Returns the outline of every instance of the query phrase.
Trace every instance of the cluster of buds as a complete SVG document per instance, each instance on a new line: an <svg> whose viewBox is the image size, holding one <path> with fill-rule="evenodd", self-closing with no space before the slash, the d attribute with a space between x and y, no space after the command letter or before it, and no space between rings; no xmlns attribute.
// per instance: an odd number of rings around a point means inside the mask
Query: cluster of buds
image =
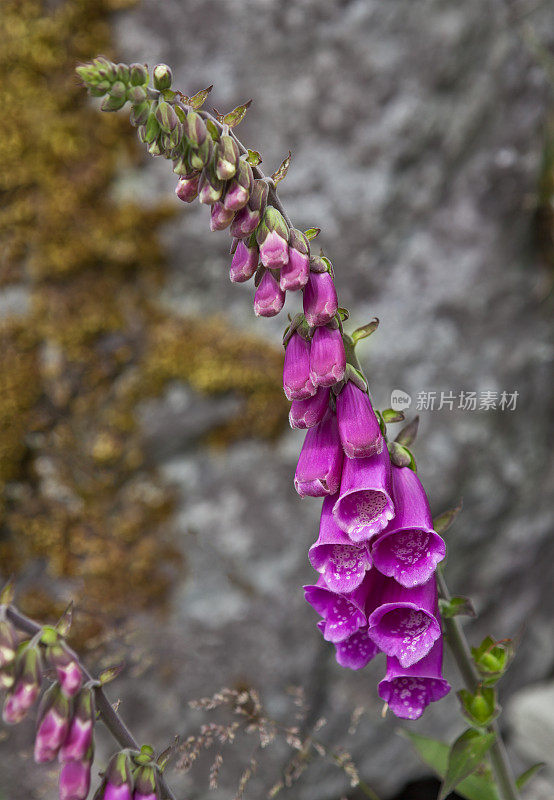
<svg viewBox="0 0 554 800"><path fill-rule="evenodd" d="M159 768L153 760L153 750L148 746L144 746L139 753L128 749L119 752L113 755L103 776L102 783L94 796L94 800L160 800L163 796Z"/></svg>
<svg viewBox="0 0 554 800"><path fill-rule="evenodd" d="M310 561L320 575L316 584L305 588L307 599L323 619L318 624L325 638L334 644L340 665L359 670L379 652L387 654L386 674L378 692L398 717L419 718L427 704L444 696L451 689L442 676L442 637L434 570L445 555L445 544L433 527L426 495L415 473L414 459L402 439L388 444L385 417L374 412L366 383L355 356L355 343L375 329L372 323L347 337L341 326L348 314L338 306L332 265L325 256L310 253L310 242L320 230L298 231L286 219L275 193L275 183L286 175L288 158L270 180L259 171L260 155L241 146L231 130L243 117L248 104L216 119L200 109L209 89L187 98L171 89L171 71L163 64L153 70L154 88L144 91L148 99L136 101L130 87L131 118L150 153L172 159L179 181L175 192L182 201L211 205L211 230L229 229L233 238L230 280L242 283L255 276L254 310L257 316L272 317L283 309L287 291L302 292L302 313L297 314L285 332L284 392L291 402L290 425L307 431L293 482L300 496L324 497L319 537L310 550ZM107 91L104 110L114 109L113 93L105 81L124 75L144 77L139 66L110 65L99 60L76 70L93 95L102 87Z"/></svg>

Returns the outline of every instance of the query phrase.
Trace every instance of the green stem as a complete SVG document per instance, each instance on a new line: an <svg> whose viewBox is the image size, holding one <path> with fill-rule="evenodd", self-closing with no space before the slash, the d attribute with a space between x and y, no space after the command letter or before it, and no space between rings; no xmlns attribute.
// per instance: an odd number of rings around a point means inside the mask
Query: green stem
<svg viewBox="0 0 554 800"><path fill-rule="evenodd" d="M443 619L449 646L462 678L469 692L475 693L481 682L480 676L473 660L467 640L457 618L453 617ZM498 724L495 722L488 726L487 730L495 734L495 740L490 750L490 758L501 800L519 800L519 795L507 753ZM437 571L437 581L440 598L448 602L451 598L442 572L439 567Z"/></svg>

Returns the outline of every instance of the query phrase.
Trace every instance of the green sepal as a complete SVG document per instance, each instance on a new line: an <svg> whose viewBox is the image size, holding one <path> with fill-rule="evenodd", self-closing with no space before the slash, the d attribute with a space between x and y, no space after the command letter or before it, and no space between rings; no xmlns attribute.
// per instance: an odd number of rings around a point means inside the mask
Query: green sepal
<svg viewBox="0 0 554 800"><path fill-rule="evenodd" d="M396 467L407 467L411 469L415 472L417 471L414 457L410 450L406 447L395 441L388 444L391 461Z"/></svg>
<svg viewBox="0 0 554 800"><path fill-rule="evenodd" d="M146 121L144 137L144 141L148 144L150 144L155 141L158 136L160 132L160 127L154 113L151 113Z"/></svg>
<svg viewBox="0 0 554 800"><path fill-rule="evenodd" d="M385 423L390 424L400 422L404 420L406 415L401 411L397 411L391 408L387 408L382 411L382 417Z"/></svg>
<svg viewBox="0 0 554 800"><path fill-rule="evenodd" d="M495 688L480 686L474 694L466 689L461 689L457 694L463 714L471 725L479 727L487 727L499 714L501 709L497 702L497 698Z"/></svg>
<svg viewBox="0 0 554 800"><path fill-rule="evenodd" d="M469 598L461 596L457 596L447 600L440 598L439 603L440 614L443 619L452 618L456 616L468 616L473 618L477 616L472 603Z"/></svg>
<svg viewBox="0 0 554 800"><path fill-rule="evenodd" d="M255 167L262 163L262 158L259 152L248 148L247 152L246 161L253 167Z"/></svg>
<svg viewBox="0 0 554 800"><path fill-rule="evenodd" d="M477 770L496 738L495 733L484 733L469 728L455 741L450 750L446 772L439 795L438 800L444 800L458 785L462 781Z"/></svg>
<svg viewBox="0 0 554 800"><path fill-rule="evenodd" d="M248 102L237 107L230 112L224 115L218 114L218 118L220 122L232 128L237 126L243 119L253 100L249 100Z"/></svg>
<svg viewBox="0 0 554 800"><path fill-rule="evenodd" d="M100 107L102 111L111 112L119 110L125 105L126 101L125 96L121 97L115 97L109 94L102 103Z"/></svg>
<svg viewBox="0 0 554 800"><path fill-rule="evenodd" d="M484 686L494 686L507 670L515 654L514 642L510 639L496 642L491 636L487 636L478 647L472 647L471 650L474 660L476 666L483 679Z"/></svg>
<svg viewBox="0 0 554 800"><path fill-rule="evenodd" d="M74 607L73 601L71 601L62 615L56 624L55 628L59 635L66 638L70 631L73 619L73 615Z"/></svg>
<svg viewBox="0 0 554 800"><path fill-rule="evenodd" d="M41 641L44 645L49 646L56 644L60 638L60 634L56 628L52 626L46 625L42 628L41 635Z"/></svg>
<svg viewBox="0 0 554 800"><path fill-rule="evenodd" d="M209 163L213 148L213 142L211 137L206 136L206 138L202 144L198 146L192 146L189 157L190 162L192 169L201 170Z"/></svg>
<svg viewBox="0 0 554 800"><path fill-rule="evenodd" d="M304 232L307 239L310 241L314 239L320 234L321 230L321 228L317 227L313 227L308 229Z"/></svg>
<svg viewBox="0 0 554 800"><path fill-rule="evenodd" d="M132 766L129 750L123 750L113 755L107 767L105 774L106 781L117 787L121 786L125 784L132 788Z"/></svg>
<svg viewBox="0 0 554 800"><path fill-rule="evenodd" d="M199 91L188 100L188 104L190 104L192 108L196 110L202 107L213 88L213 84L208 87Z"/></svg>
<svg viewBox="0 0 554 800"><path fill-rule="evenodd" d="M150 101L146 100L143 102L132 106L130 114L130 121L133 126L137 127L146 124L150 114L151 106Z"/></svg>
<svg viewBox="0 0 554 800"><path fill-rule="evenodd" d="M98 682L103 686L109 683L118 677L124 668L125 664L122 661L120 664L114 665L105 669L101 671L98 677Z"/></svg>
<svg viewBox="0 0 554 800"><path fill-rule="evenodd" d="M166 90L170 88L172 81L172 72L169 66L165 64L157 64L153 71L153 80L154 88L160 91Z"/></svg>
<svg viewBox="0 0 554 800"><path fill-rule="evenodd" d="M274 185L276 185L285 178L289 168L291 160L292 155L290 149L288 155L285 159L284 159L277 170L271 175Z"/></svg>

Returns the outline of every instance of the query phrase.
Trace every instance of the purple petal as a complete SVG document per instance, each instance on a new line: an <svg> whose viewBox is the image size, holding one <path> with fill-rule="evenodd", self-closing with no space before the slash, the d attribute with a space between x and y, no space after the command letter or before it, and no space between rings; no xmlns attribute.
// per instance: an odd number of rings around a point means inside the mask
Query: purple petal
<svg viewBox="0 0 554 800"><path fill-rule="evenodd" d="M283 386L286 397L290 400L303 400L315 395L316 389L311 380L309 367L310 359L310 344L295 331L291 337L287 345L285 353L283 376Z"/></svg>
<svg viewBox="0 0 554 800"><path fill-rule="evenodd" d="M378 421L372 407L369 396L348 380L337 398L337 414L341 439L345 453L350 458L369 457L383 450L384 441Z"/></svg>
<svg viewBox="0 0 554 800"><path fill-rule="evenodd" d="M334 507L333 512L336 522L349 536L353 542L366 541L384 529L395 513L391 495L391 466L388 450L384 447L382 452L367 458L345 459L343 469L339 497Z"/></svg>
<svg viewBox="0 0 554 800"><path fill-rule="evenodd" d="M439 638L428 655L415 664L408 668L403 668L396 658L387 658L387 672L385 677L379 684L379 696L387 703L394 714L399 718L415 720L419 718L429 703L440 700L449 693L451 686L441 675L442 659L442 640Z"/></svg>
<svg viewBox="0 0 554 800"><path fill-rule="evenodd" d="M307 254L301 253L292 247L289 247L289 258L286 264L281 267L280 276L280 285L282 290L297 291L304 287L308 281L309 273L309 258Z"/></svg>
<svg viewBox="0 0 554 800"><path fill-rule="evenodd" d="M280 269L289 261L288 246L287 241L275 230L270 230L267 234L264 240L260 245L260 257L262 264L268 268L275 269Z"/></svg>
<svg viewBox="0 0 554 800"><path fill-rule="evenodd" d="M359 630L347 639L339 643L335 644L336 654L336 659L339 665L346 668L357 670L366 666L380 651L373 641L369 638L366 630Z"/></svg>
<svg viewBox="0 0 554 800"><path fill-rule="evenodd" d="M317 386L332 386L344 377L346 365L346 357L342 335L339 329L331 329L323 325L315 330L312 340L310 355L310 375L313 383Z"/></svg>
<svg viewBox="0 0 554 800"><path fill-rule="evenodd" d="M88 794L90 787L91 767L90 763L84 763L80 761L70 761L63 765L60 774L59 786L60 794L60 800L85 800Z"/></svg>
<svg viewBox="0 0 554 800"><path fill-rule="evenodd" d="M236 248L232 261L230 269L230 281L238 283L245 282L253 276L258 266L259 256L258 249L256 245L249 247L243 241L239 241Z"/></svg>
<svg viewBox="0 0 554 800"><path fill-rule="evenodd" d="M317 327L326 324L331 321L337 312L338 308L337 294L332 277L328 272L320 273L310 272L304 291L303 300L304 313L308 324L312 327Z"/></svg>
<svg viewBox="0 0 554 800"><path fill-rule="evenodd" d="M256 292L254 302L254 311L257 316L270 317L277 315L283 307L285 300L285 293L280 289L279 285L270 272L266 271L261 280Z"/></svg>
<svg viewBox="0 0 554 800"><path fill-rule="evenodd" d="M289 414L289 421L292 428L303 429L311 428L321 421L329 405L330 389L325 387L320 387L313 396L303 400L293 400L291 406Z"/></svg>
<svg viewBox="0 0 554 800"><path fill-rule="evenodd" d="M329 409L320 423L308 430L304 442L295 473L294 484L297 492L302 496L323 496L336 493L340 484L343 459L343 454L338 433L336 417Z"/></svg>

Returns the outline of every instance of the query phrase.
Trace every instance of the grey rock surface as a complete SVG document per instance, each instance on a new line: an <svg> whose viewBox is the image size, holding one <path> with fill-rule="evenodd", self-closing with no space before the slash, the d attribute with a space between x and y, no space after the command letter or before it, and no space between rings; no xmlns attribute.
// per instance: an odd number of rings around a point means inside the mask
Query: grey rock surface
<svg viewBox="0 0 554 800"><path fill-rule="evenodd" d="M291 148L294 162L279 192L297 227L322 226L321 244L334 262L342 305L349 306L354 327L378 315L381 329L360 351L377 406L388 407L393 388L410 393L414 411L419 392L519 391L515 411L423 410L416 454L420 473L436 513L464 498L464 513L448 535L448 580L454 592L472 595L481 617L467 626L474 644L485 634L521 636L517 658L503 685L502 700L550 676L554 665L551 505L554 465L548 443L553 347L550 303L537 296L542 277L532 238L532 218L550 90L544 72L523 43L519 27L500 0L342 0L232 0L147 0L117 18L120 59L171 63L177 86L190 93L214 82L212 105L227 110L252 97L255 102L238 132L246 144L261 151L269 173ZM427 773L397 735L395 719L381 720L376 686L383 664L373 664L361 674L340 670L315 628L314 613L304 604L301 586L314 578L305 553L317 534L319 502L297 499L291 480L302 436L290 431L275 445L244 441L217 455L192 446L197 429L234 411L223 399L204 410L189 390L170 394L143 409L160 467L180 491L178 525L189 567L168 620L142 619L138 642L151 663L139 681L120 681L121 711L142 736L162 746L177 732L188 734L204 718L188 710L187 701L242 682L257 686L274 715L293 721L285 690L292 684L305 686L313 717L329 720L320 737L330 745L347 747L365 780L384 798L392 797L410 779ZM285 317L256 321L251 310L251 287L229 285L227 234L209 234L206 208L186 207L164 232L173 272L160 301L182 314L221 311L238 324L278 343ZM182 798L233 797L241 760L248 761L252 743L225 751L219 793L208 792L206 767L181 780ZM289 795L302 800L332 800L348 792L348 781L336 767L323 759L310 767ZM155 160L139 174L122 174L117 193L143 192L145 203L174 190L167 163ZM411 728L452 738L460 728L453 694ZM247 796L261 798L287 762L288 753L276 745L260 755L260 767ZM543 733L540 725L525 727L526 745L509 733L518 716L510 715L508 731L517 767L528 766ZM541 38L553 32L553 9L544 3L527 18ZM355 736L347 734L351 712L360 704L367 708ZM551 796L554 783L547 770L532 797ZM447 661L448 674L459 689L455 666ZM541 701L553 715L552 691ZM532 2L516 4L522 14Z"/></svg>

